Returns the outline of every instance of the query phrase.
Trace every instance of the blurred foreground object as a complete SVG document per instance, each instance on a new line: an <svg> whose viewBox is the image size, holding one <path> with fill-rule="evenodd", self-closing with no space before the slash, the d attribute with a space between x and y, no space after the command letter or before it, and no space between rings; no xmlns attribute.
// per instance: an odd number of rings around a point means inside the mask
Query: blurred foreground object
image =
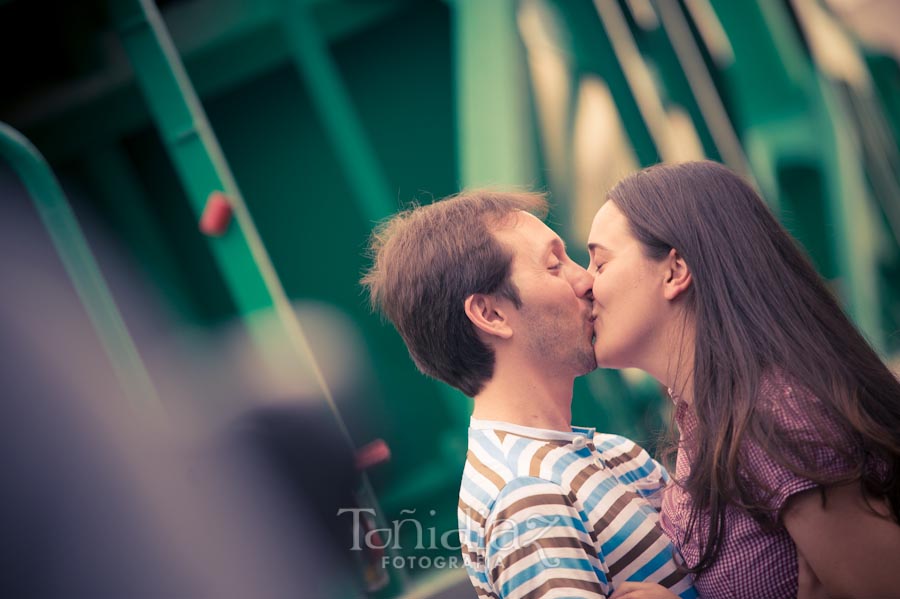
<svg viewBox="0 0 900 599"><path fill-rule="evenodd" d="M206 597L215 598L356 596L351 579L339 574L335 553L305 492L290 496L261 465L208 443L208 431L144 414L127 402L100 343L35 214L14 184L0 172L3 201L0 205L0 275L7 282L0 303L0 378L4 385L0 438L0 597L76 597ZM351 454L341 464L338 453L319 457L318 464L335 478L343 468L348 478L355 476ZM133 304L122 310L147 327L158 317ZM117 272L111 277L141 285L129 272ZM180 372L161 376L171 386L181 380ZM101 240L94 247L108 248ZM101 263L116 260L101 256Z"/></svg>

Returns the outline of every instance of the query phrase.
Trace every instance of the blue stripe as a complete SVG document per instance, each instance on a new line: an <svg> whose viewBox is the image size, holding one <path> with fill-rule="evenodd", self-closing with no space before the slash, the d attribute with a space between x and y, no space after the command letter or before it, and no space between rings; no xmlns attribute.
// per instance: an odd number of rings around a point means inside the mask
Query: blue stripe
<svg viewBox="0 0 900 599"><path fill-rule="evenodd" d="M540 478L527 476L520 476L508 482L499 496L507 495L516 490L526 487L536 485L553 485L560 494L565 494L558 485Z"/></svg>
<svg viewBox="0 0 900 599"><path fill-rule="evenodd" d="M647 519L647 515L641 511L638 511L629 518L622 527L619 528L611 538L601 545L601 549L604 555L608 555L617 549L638 527L643 522Z"/></svg>
<svg viewBox="0 0 900 599"><path fill-rule="evenodd" d="M589 514L605 496L608 493L617 487L621 484L615 478L602 478L583 502L584 510L586 514Z"/></svg>
<svg viewBox="0 0 900 599"><path fill-rule="evenodd" d="M670 561L671 551L671 547L668 546L661 549L656 556L643 565L633 574L627 578L627 580L640 581L648 580L651 575L672 562ZM675 571L675 567L673 563L672 567L666 569L665 575ZM659 579L664 578L664 576L660 576Z"/></svg>
<svg viewBox="0 0 900 599"><path fill-rule="evenodd" d="M655 468L654 464L655 464L654 460L648 456L644 463L618 476L618 478L624 482L635 482L643 478L646 478Z"/></svg>
<svg viewBox="0 0 900 599"><path fill-rule="evenodd" d="M482 537L477 530L473 529L466 529L469 537L469 542L475 544L480 547L482 544Z"/></svg>
<svg viewBox="0 0 900 599"><path fill-rule="evenodd" d="M562 474L567 467L576 461L587 456L579 455L577 453L569 451L557 460L554 464L551 471L551 477L554 482L561 482Z"/></svg>
<svg viewBox="0 0 900 599"><path fill-rule="evenodd" d="M519 474L519 461L522 453L533 441L526 438L518 438L513 444L508 457L508 461L511 469L513 469L514 474Z"/></svg>
<svg viewBox="0 0 900 599"><path fill-rule="evenodd" d="M608 439L601 444L596 447L598 451L606 451L614 447L625 444L628 441L625 438L617 435L611 435Z"/></svg>
<svg viewBox="0 0 900 599"><path fill-rule="evenodd" d="M487 506L492 505L493 501L492 497L480 487L468 476L464 476L461 486L464 490L478 500L482 505Z"/></svg>
<svg viewBox="0 0 900 599"><path fill-rule="evenodd" d="M486 435L479 435L477 438L470 439L478 446L473 448L471 441L469 448L482 462L486 462L479 453L478 449L480 449L488 456L497 462L498 465L506 469L506 472L495 472L505 479L510 479L512 475L506 462L506 457L497 445L497 440Z"/></svg>
<svg viewBox="0 0 900 599"><path fill-rule="evenodd" d="M699 595L697 591L691 586L678 595L683 599L698 599Z"/></svg>
<svg viewBox="0 0 900 599"><path fill-rule="evenodd" d="M467 571L469 574L469 576L474 578L490 587L490 584L486 572L479 570L477 570L471 566L466 566Z"/></svg>

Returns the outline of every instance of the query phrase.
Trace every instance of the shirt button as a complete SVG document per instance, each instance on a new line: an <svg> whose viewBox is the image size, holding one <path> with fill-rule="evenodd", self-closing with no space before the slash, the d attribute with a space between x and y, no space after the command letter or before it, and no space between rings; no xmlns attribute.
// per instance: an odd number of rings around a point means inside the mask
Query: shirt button
<svg viewBox="0 0 900 599"><path fill-rule="evenodd" d="M606 469L606 465L603 459L599 457L595 459L600 469Z"/></svg>
<svg viewBox="0 0 900 599"><path fill-rule="evenodd" d="M577 449L579 449L583 448L586 444L586 439L582 436L578 436L572 441L572 445Z"/></svg>

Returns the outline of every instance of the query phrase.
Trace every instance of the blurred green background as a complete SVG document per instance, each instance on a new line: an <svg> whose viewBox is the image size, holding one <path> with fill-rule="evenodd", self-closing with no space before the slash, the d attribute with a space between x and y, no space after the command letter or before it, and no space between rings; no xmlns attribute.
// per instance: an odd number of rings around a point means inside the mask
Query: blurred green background
<svg viewBox="0 0 900 599"><path fill-rule="evenodd" d="M900 17L896 3L800 0L415 0L209 0L41 2L0 1L0 39L4 58L0 118L26 136L46 158L71 198L76 220L95 219L139 267L177 327L212 331L236 321L243 323L261 356L284 352L299 365L287 375L308 379L339 418L335 442L359 447L381 437L391 449L391 461L372 467L362 501L380 502L383 521L399 520L411 511L439 533L456 528L456 497L464 456L469 399L417 373L398 335L370 312L357 281L366 266L366 239L375 222L416 201L425 203L468 187L485 185L549 190L553 207L549 222L566 239L574 258L586 264L585 241L591 217L616 179L653 162L709 158L723 162L752 180L790 231L800 240L864 334L889 361L900 353L900 80L898 36L886 24ZM652 447L668 418L657 384L639 373L598 371L575 383L574 422L630 436ZM417 566L365 574L381 596L427 596L461 580L461 571ZM235 214L224 236L208 236L198 231L198 222L214 192L223 192ZM413 527L405 527L399 555L457 555L453 549L416 550ZM142 371L140 342L136 361L120 368ZM275 325L260 325L260 314L272 312ZM77 226L64 218L59 231ZM342 376L355 381L341 391Z"/></svg>

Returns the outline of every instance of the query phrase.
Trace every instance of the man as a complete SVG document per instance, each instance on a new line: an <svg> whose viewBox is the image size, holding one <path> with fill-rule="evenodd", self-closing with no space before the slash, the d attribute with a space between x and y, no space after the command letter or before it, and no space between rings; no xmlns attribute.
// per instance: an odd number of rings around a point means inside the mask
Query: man
<svg viewBox="0 0 900 599"><path fill-rule="evenodd" d="M682 597L695 597L689 576L678 570L672 547L657 525L661 490L668 478L663 468L630 440L570 425L573 379L596 368L590 275L567 256L562 240L536 217L547 214L546 200L539 194L473 191L398 214L375 232L372 239L373 266L363 280L373 302L397 328L421 371L456 387L474 399L467 458L460 494L459 515L463 555L478 596L511 598L552 596L607 597L618 589L617 597L634 589L674 596L656 585L622 584L627 580L657 583Z"/></svg>

